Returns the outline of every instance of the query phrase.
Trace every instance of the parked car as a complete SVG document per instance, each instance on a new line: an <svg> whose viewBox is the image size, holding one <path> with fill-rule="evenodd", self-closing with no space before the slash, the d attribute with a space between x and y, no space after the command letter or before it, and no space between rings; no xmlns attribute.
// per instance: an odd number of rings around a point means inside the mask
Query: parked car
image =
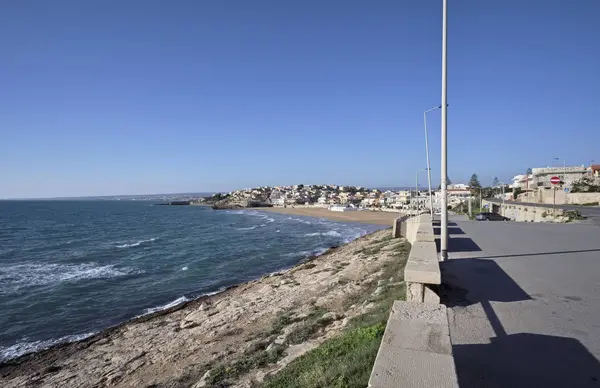
<svg viewBox="0 0 600 388"><path fill-rule="evenodd" d="M483 212L481 213L480 213L475 216L475 220L480 221L506 221L510 220L510 219L501 215L497 213L489 212Z"/></svg>

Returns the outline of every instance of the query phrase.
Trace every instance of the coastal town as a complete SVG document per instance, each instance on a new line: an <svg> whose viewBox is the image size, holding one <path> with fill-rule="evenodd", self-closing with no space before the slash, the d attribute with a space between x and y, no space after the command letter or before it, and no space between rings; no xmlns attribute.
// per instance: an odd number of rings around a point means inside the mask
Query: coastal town
<svg viewBox="0 0 600 388"><path fill-rule="evenodd" d="M309 207L326 208L335 211L370 210L388 211L417 210L429 209L431 203L435 209L439 208L441 193L439 189L432 189L431 196L428 189L419 186L412 189L382 188L368 188L361 186L349 186L329 184L313 185L298 184L282 186L266 186L236 190L226 193L219 193L199 199L195 202L209 204L216 208L243 207ZM475 196L492 197L522 202L547 203L551 200L561 204L592 204L600 200L600 165L591 164L587 166L544 167L529 169L526 174L515 175L511 183L501 182L495 177L492 184L485 188L480 184L477 175L473 174L468 184L460 183L447 185L448 206L454 207L464 202L467 198ZM560 178L560 185L554 185L549 182L554 175Z"/></svg>

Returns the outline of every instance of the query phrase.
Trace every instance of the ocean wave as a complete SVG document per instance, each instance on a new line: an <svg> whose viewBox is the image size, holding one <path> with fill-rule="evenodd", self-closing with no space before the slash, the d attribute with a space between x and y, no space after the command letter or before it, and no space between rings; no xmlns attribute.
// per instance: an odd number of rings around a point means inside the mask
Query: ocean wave
<svg viewBox="0 0 600 388"><path fill-rule="evenodd" d="M254 210L238 210L234 211L227 211L228 214L243 215L251 216L266 220L266 222L270 223L275 222L275 219L267 215L263 212L261 212Z"/></svg>
<svg viewBox="0 0 600 388"><path fill-rule="evenodd" d="M95 263L84 263L82 264L21 264L4 267L0 267L0 284L4 284L0 290L0 294L12 293L24 287L45 285L96 278L110 278L128 275L141 272L131 268L117 268L113 265L98 265Z"/></svg>
<svg viewBox="0 0 600 388"><path fill-rule="evenodd" d="M189 269L187 268L189 267L185 266L181 268L181 271L186 271Z"/></svg>
<svg viewBox="0 0 600 388"><path fill-rule="evenodd" d="M151 239L141 240L140 240L134 243L126 243L118 245L115 246L118 248L126 248L139 246L142 244L155 241L158 239L156 238L149 238Z"/></svg>
<svg viewBox="0 0 600 388"><path fill-rule="evenodd" d="M145 309L143 314L140 316L151 314L156 312L165 310L176 306L182 303L189 301L190 299L184 296L182 296L164 305L159 306Z"/></svg>
<svg viewBox="0 0 600 388"><path fill-rule="evenodd" d="M197 298L189 298L185 296L182 296L166 304L150 308L145 309L143 314L136 316L136 318L150 314L160 311L166 310L173 307L177 306L184 303ZM226 287L222 287L215 291L202 294L199 297L216 295L226 290Z"/></svg>
<svg viewBox="0 0 600 388"><path fill-rule="evenodd" d="M41 341L25 341L6 347L0 346L0 362L6 361L20 356L25 354L39 351L61 343L74 342L82 340L96 334L93 332L81 334L64 336L56 339Z"/></svg>
<svg viewBox="0 0 600 388"><path fill-rule="evenodd" d="M290 220L306 224L312 224L312 222L307 220L298 218L289 217L286 219Z"/></svg>
<svg viewBox="0 0 600 388"><path fill-rule="evenodd" d="M307 250L295 252L288 253L283 255L285 257L303 257L318 256L322 254L328 250L330 248L326 247L319 247L312 250Z"/></svg>
<svg viewBox="0 0 600 388"><path fill-rule="evenodd" d="M323 236L334 237L342 237L341 233L337 232L339 231L332 230L331 231L323 232L308 233L303 236L308 237Z"/></svg>
<svg viewBox="0 0 600 388"><path fill-rule="evenodd" d="M257 228L259 226L257 225L249 227L235 228L233 229L240 231L249 230L253 230Z"/></svg>

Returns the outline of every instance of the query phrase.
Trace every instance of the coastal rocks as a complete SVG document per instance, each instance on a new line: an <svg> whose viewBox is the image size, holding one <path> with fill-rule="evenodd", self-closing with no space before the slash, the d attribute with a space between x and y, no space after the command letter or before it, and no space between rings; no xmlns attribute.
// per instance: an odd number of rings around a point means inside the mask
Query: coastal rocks
<svg viewBox="0 0 600 388"><path fill-rule="evenodd" d="M229 209L251 208L262 207L272 207L273 205L268 201L264 201L244 199L236 200L238 199L228 199L230 198L218 201L213 204L212 208L216 210Z"/></svg>
<svg viewBox="0 0 600 388"><path fill-rule="evenodd" d="M329 322L338 320L343 318L344 316L335 312L328 312L324 314L319 320L325 322L325 321Z"/></svg>
<svg viewBox="0 0 600 388"><path fill-rule="evenodd" d="M203 376L197 383L193 385L193 388L201 388L206 387L208 383L208 379L210 378L211 374L211 370L208 370Z"/></svg>
<svg viewBox="0 0 600 388"><path fill-rule="evenodd" d="M184 317L180 323L180 329L187 329L195 327L201 324L201 314L204 312L194 312Z"/></svg>
<svg viewBox="0 0 600 388"><path fill-rule="evenodd" d="M180 322L179 329L190 329L199 326L206 330L213 330L225 326L229 323L236 322L242 315L245 311L236 300L230 303L225 302L221 304L222 311L209 308L209 305L201 305L199 309L185 316ZM213 336L220 333L217 331L213 331ZM225 331L227 331L228 327L225 327Z"/></svg>

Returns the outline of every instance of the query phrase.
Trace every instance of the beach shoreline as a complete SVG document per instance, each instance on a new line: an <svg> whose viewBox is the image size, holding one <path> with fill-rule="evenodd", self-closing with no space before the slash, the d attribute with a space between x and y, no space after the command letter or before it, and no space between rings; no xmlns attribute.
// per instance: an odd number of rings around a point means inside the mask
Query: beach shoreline
<svg viewBox="0 0 600 388"><path fill-rule="evenodd" d="M390 212L363 210L339 212L326 209L328 208L316 207L270 207L266 208L253 208L253 210L268 212L273 212L281 214L304 216L319 218L323 218L334 221L343 222L352 222L377 225L383 225L391 227L394 220L400 216L400 212Z"/></svg>
<svg viewBox="0 0 600 388"><path fill-rule="evenodd" d="M269 327L279 313L296 309L300 317L311 312L302 309L317 307L329 311L339 310L340 300L363 284L372 284L368 274L375 274L386 259L378 261L362 261L364 248L390 234L387 229L368 234L338 247L333 247L321 255L305 258L293 267L247 282L232 286L218 294L201 296L176 306L132 319L76 342L59 344L37 352L31 353L0 363L0 382L7 387L22 387L34 383L55 386L121 386L162 384L188 376L186 380L199 380L206 371L207 366L226 359L232 354L239 354L264 327ZM332 336L344 325L336 319L336 325L327 329L312 346ZM353 314L364 313L364 306L353 306L357 311L335 311L336 316L351 318ZM288 362L300 355L292 345L288 351Z"/></svg>

